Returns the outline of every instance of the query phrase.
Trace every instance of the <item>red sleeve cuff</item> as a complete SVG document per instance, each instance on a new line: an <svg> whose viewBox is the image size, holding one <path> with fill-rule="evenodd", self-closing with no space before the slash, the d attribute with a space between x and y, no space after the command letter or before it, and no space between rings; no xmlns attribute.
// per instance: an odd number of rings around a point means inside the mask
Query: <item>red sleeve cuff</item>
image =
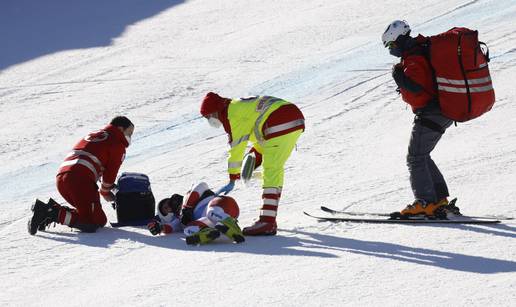
<svg viewBox="0 0 516 307"><path fill-rule="evenodd" d="M230 179L230 180L234 181L235 180L239 180L240 178L240 174L231 174L229 175Z"/></svg>
<svg viewBox="0 0 516 307"><path fill-rule="evenodd" d="M111 190L113 189L114 185L115 184L111 183L102 182L101 185L100 190L99 190L102 195L108 195Z"/></svg>
<svg viewBox="0 0 516 307"><path fill-rule="evenodd" d="M162 233L167 234L169 234L173 232L173 230L172 226L167 224L163 224Z"/></svg>

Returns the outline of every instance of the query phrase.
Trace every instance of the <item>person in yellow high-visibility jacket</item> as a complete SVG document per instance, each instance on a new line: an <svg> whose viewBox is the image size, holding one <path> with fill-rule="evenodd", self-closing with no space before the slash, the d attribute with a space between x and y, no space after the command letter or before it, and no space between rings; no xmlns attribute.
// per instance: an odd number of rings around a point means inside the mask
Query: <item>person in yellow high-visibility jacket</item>
<svg viewBox="0 0 516 307"><path fill-rule="evenodd" d="M263 201L259 219L252 225L243 229L244 235L275 235L277 228L276 217L284 179L284 166L296 144L297 140L305 129L305 122L303 114L296 105L279 98L268 96L259 96L237 99L224 98L215 93L210 92L205 97L201 106L200 112L208 121L211 126L217 128L223 126L229 137L230 148L228 161L229 183L216 192L226 194L234 188L235 181L240 179L241 168L248 142L253 144L252 152L256 155L256 166L263 165Z"/></svg>

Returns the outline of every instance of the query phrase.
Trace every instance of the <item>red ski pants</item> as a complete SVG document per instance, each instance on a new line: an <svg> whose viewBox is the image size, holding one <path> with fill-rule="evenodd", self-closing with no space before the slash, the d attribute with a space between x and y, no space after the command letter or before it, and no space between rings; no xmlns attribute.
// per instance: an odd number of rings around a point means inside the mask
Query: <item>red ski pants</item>
<svg viewBox="0 0 516 307"><path fill-rule="evenodd" d="M73 172L66 172L56 176L56 183L58 191L69 204L75 208L75 210L69 210L61 209L58 217L60 223L72 226L79 224L82 225L96 225L103 227L107 222L107 218L101 206L98 188L95 182L87 176Z"/></svg>

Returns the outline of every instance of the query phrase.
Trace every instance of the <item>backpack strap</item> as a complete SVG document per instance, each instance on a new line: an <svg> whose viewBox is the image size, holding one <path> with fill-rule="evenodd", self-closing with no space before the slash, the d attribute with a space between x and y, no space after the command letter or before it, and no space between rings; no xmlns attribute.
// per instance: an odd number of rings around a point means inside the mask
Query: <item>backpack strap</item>
<svg viewBox="0 0 516 307"><path fill-rule="evenodd" d="M479 44L482 52L485 56L486 60L486 62L490 62L489 51L489 49L486 43L479 41ZM481 47L482 45L485 46L485 52L483 52L483 49Z"/></svg>
<svg viewBox="0 0 516 307"><path fill-rule="evenodd" d="M416 115L414 119L414 123L418 123L425 127L426 127L432 130L441 133L439 134L443 134L445 133L445 129L440 125L424 117L422 117L418 115Z"/></svg>
<svg viewBox="0 0 516 307"><path fill-rule="evenodd" d="M438 87L436 79L436 75L435 70L431 63L431 55L430 51L431 47L431 41L430 37L425 37L420 35L418 38L422 51L423 56L425 57L431 70L432 74L432 78L434 81L434 87L436 94L438 100L439 100L438 96L439 90L438 92Z"/></svg>

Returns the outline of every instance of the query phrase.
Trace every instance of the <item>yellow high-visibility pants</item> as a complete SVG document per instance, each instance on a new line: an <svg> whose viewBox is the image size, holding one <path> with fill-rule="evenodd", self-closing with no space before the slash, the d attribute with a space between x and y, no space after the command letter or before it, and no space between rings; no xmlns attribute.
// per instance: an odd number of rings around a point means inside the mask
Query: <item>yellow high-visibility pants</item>
<svg viewBox="0 0 516 307"><path fill-rule="evenodd" d="M282 187L284 178L284 166L295 146L298 139L304 130L300 129L289 133L285 135L283 135L267 140L263 143L262 151L263 159L262 165L263 169L263 188L276 187Z"/></svg>

